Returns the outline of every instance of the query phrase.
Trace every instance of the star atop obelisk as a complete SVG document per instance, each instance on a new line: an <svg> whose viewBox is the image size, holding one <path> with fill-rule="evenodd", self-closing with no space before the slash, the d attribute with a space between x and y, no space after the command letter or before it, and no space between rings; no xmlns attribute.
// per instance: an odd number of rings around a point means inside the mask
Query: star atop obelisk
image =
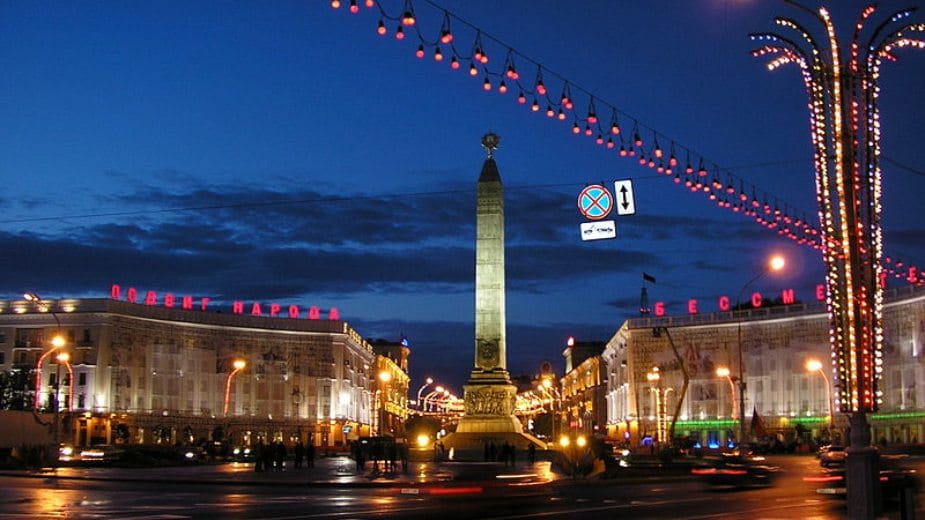
<svg viewBox="0 0 925 520"><path fill-rule="evenodd" d="M490 131L481 138L481 146L486 150L488 158L493 158L494 150L498 149L500 142L500 137L496 134Z"/></svg>

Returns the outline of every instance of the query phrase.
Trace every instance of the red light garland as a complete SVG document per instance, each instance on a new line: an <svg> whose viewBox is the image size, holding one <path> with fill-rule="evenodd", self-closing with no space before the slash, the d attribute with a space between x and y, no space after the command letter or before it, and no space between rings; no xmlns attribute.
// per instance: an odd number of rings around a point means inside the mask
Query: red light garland
<svg viewBox="0 0 925 520"><path fill-rule="evenodd" d="M434 45L434 61L443 61L439 45L445 45L452 49L450 68L457 71L460 59L469 61L469 76L479 76L478 63L483 66L482 88L487 91L494 90L502 94L515 85L518 89L517 104L527 104L527 94L532 96L531 112L541 112L540 99L548 107L545 113L549 119L564 121L570 114L586 124L583 129L577 122L572 125L572 133L590 137L605 150L615 150L617 156L625 158L639 157L639 164L671 176L678 164L675 149L682 150L687 158L683 183L680 176L674 184L690 188L693 193L700 193L719 207L748 216L756 216L748 205L746 191L752 191L752 207L758 207L757 188L741 179L729 172L714 166L709 173L704 166L704 159L676 141L665 138L671 151L666 164L663 160L664 151L657 142L663 134L647 127L584 89L575 87L589 103L586 117L575 116L574 110L575 98L572 93L573 83L534 60L510 47L430 0L424 2L442 13L441 22L433 40L427 40L411 0L404 0L396 15L389 14L381 1L365 0L366 7L378 7L380 18L377 33L386 34L384 19L399 21L395 38L402 39L405 35L402 26L415 27L421 50ZM824 250L821 231L803 219L803 224L789 227L781 234L800 244L809 246L820 251ZM925 278L915 266L902 267L886 262L880 268L888 275L915 285L925 285ZM924 47L921 41L897 33L890 36L889 43L878 48L877 63L883 59L894 60L893 49L907 46ZM799 63L799 55L779 46L770 45L753 52L757 56L780 54L768 67L773 68L788 63ZM698 159L697 177L725 173L729 184L713 188L698 181L694 185L689 177L694 173L691 163L691 155ZM454 46L460 35L451 29L451 22L465 26L475 33L469 54L462 53ZM604 132L595 103L606 105L612 112L608 134L618 137L619 142L601 139ZM515 64L515 57L518 61L536 64L536 73L531 83L525 84ZM489 47L486 42L506 53L505 59L498 69L489 69ZM562 86L561 96L556 99L550 97L545 75L553 75ZM619 115L633 124L632 139L626 140L617 119ZM734 203L714 193L724 191L734 200L736 182L739 186L738 202ZM795 219L784 211L775 214L774 228L780 218ZM331 6L338 10L342 4L340 0L331 0ZM813 134L814 144L822 138L817 128ZM494 89L491 77L499 78L498 88ZM770 196L762 192L762 199L769 200ZM830 224L820 219L823 226ZM642 134L652 137L644 140ZM910 29L921 30L918 25Z"/></svg>

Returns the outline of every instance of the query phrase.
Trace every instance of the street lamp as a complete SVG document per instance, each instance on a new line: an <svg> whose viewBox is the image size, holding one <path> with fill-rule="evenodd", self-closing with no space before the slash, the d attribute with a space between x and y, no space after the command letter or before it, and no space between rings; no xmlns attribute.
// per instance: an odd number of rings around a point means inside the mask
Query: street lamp
<svg viewBox="0 0 925 520"><path fill-rule="evenodd" d="M665 439L663 423L664 419L664 404L662 399L660 375L658 367L654 367L646 375L647 380L652 386L652 390L655 394L656 429L657 441L662 443Z"/></svg>
<svg viewBox="0 0 925 520"><path fill-rule="evenodd" d="M226 386L224 400L224 415L227 416L229 410L231 385L233 377L245 368L247 364L244 359L235 359L233 362L233 369L226 378Z"/></svg>
<svg viewBox="0 0 925 520"><path fill-rule="evenodd" d="M381 388L377 390L378 414L377 412L378 434L381 436L383 432L383 425L386 414L386 405L385 401L390 397L390 392L388 392L388 385L391 380L392 376L390 372L384 370L379 372L378 377Z"/></svg>
<svg viewBox="0 0 925 520"><path fill-rule="evenodd" d="M739 444L744 443L746 438L745 415L745 395L746 385L744 379L743 345L742 338L742 321L741 316L737 323L738 376L739 396ZM744 284L739 293L736 300L736 309L741 304L741 300L745 290L755 282L770 272L783 270L786 263L784 257L775 254L769 261L766 267L754 277Z"/></svg>
<svg viewBox="0 0 925 520"><path fill-rule="evenodd" d="M52 454L55 468L57 465L60 447L60 407L61 365L69 363L70 355L66 352L57 353L56 359L57 363L56 370L56 375L54 389L53 409L54 415L54 445ZM69 373L70 368L68 364Z"/></svg>
<svg viewBox="0 0 925 520"><path fill-rule="evenodd" d="M830 381L823 369L823 365L818 359L809 359L806 363L806 368L810 373L817 372L823 377L825 384L828 415L828 425L831 431L833 424L833 411L831 391Z"/></svg>
<svg viewBox="0 0 925 520"><path fill-rule="evenodd" d="M41 355L36 364L35 387L34 409L38 410L40 406L40 400L42 385L42 376L41 367L47 357L55 351L65 346L66 342L64 338L60 333L61 324L59 318L50 305L46 307L55 320L56 326L51 342L52 347ZM37 305L42 302L42 298L34 292L28 292L23 294L24 299Z"/></svg>
<svg viewBox="0 0 925 520"><path fill-rule="evenodd" d="M425 384L420 387L417 393L417 404L419 409L423 411L422 400L421 402L423 390L427 387L433 384L434 380L430 377L425 378Z"/></svg>
<svg viewBox="0 0 925 520"><path fill-rule="evenodd" d="M735 385L732 377L729 368L725 367L718 367L716 370L716 376L726 378L729 384L730 388L730 406L731 416L734 421L736 418L735 389Z"/></svg>

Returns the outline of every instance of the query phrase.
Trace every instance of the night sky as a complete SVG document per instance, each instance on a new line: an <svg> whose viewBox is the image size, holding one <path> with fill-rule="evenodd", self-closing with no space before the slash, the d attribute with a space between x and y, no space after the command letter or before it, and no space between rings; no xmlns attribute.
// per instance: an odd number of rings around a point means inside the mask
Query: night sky
<svg viewBox="0 0 925 520"><path fill-rule="evenodd" d="M684 314L688 298L699 299L701 312L715 311L718 296L734 297L773 252L788 257L787 271L763 278L752 287L772 297L787 287L807 301L824 276L820 254L673 184L672 179L570 131L573 117L559 122L516 102L517 92L483 91L483 76L469 77L468 62L451 71L449 47L442 62L414 57L418 39L412 28L402 42L392 36L397 22L386 20L388 35L376 35L379 8L332 9L329 0L262 2L86 2L0 1L0 297L14 299L31 290L47 298L108 296L110 285L211 297L217 306L236 300L333 307L364 337L411 341L413 388L429 375L460 393L473 363L475 185L485 154L478 142L489 129L502 137L496 158L506 190L508 366L513 374L533 373L548 359L561 374L566 337L606 341L627 318L637 316L643 271L657 279L648 285L650 302L663 301L669 314ZM477 26L496 71L510 49L524 84L532 88L538 63L554 97L568 79L580 118L586 114L590 94L607 125L615 107L625 136L636 123L647 140L655 134L662 148L705 158L709 167L757 188L798 217L816 219L807 99L797 69L791 65L769 73L764 59L752 58L748 33L775 30L774 16L790 16L819 31L813 21L785 2L737 0L591 1L587 2L444 0L459 53L470 54ZM925 131L925 52L906 48L882 70L882 98L885 251L895 258L925 266L925 227L922 223L925 164L920 148ZM617 217L617 239L582 243L576 199L584 185L632 178L638 214ZM412 2L424 39L436 40L444 13L428 1ZM863 3L839 0L831 3L844 42ZM905 7L922 3L884 1L881 16ZM395 16L404 2L381 0L382 9Z"/></svg>

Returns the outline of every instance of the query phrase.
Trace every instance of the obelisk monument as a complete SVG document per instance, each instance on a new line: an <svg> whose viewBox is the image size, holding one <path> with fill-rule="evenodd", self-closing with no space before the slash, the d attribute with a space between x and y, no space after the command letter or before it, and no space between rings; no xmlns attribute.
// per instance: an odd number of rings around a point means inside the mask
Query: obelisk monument
<svg viewBox="0 0 925 520"><path fill-rule="evenodd" d="M500 137L490 132L481 139L488 156L483 165L477 185L477 206L475 262L475 327L474 364L468 383L464 387L464 415L460 420L455 433L446 438L445 444L461 450L480 449L486 442L507 442L522 448L529 442L539 443L536 439L523 433L522 425L514 414L516 386L512 384L507 368L506 355L504 208L504 191L494 154L500 142Z"/></svg>

